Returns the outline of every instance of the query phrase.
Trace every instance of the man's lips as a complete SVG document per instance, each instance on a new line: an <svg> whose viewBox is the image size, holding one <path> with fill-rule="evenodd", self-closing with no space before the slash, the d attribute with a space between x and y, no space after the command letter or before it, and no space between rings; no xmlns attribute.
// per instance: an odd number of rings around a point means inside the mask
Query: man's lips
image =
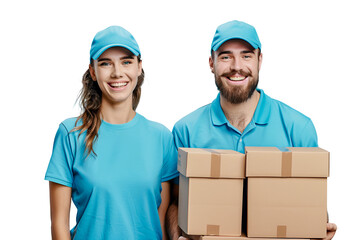
<svg viewBox="0 0 360 240"><path fill-rule="evenodd" d="M239 72L228 72L223 74L223 78L224 77L231 81L243 81L245 80L250 76L252 75L248 72L242 70Z"/></svg>

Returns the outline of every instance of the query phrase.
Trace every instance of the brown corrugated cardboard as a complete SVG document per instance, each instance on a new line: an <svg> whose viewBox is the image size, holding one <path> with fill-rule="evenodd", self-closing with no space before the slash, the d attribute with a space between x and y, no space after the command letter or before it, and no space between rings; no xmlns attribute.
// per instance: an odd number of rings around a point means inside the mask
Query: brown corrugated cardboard
<svg viewBox="0 0 360 240"><path fill-rule="evenodd" d="M254 147L246 147L246 160L248 192L247 223L247 237L310 238L322 238L326 236L327 211L327 178L329 171L329 153L323 149L317 148L291 148L285 149Z"/></svg>
<svg viewBox="0 0 360 240"><path fill-rule="evenodd" d="M245 236L245 234L243 234L239 237L221 236L201 236L199 240L285 240L282 238L250 238ZM297 239L291 238L286 238L286 240L311 240L309 239L303 239L295 238Z"/></svg>
<svg viewBox="0 0 360 240"><path fill-rule="evenodd" d="M235 151L231 150L216 150L212 149L192 148L179 148L178 153L178 169L181 174L187 177L200 177L223 178L245 178L245 155Z"/></svg>
<svg viewBox="0 0 360 240"><path fill-rule="evenodd" d="M292 177L329 177L329 152L320 148L314 147L303 148L290 147L281 149L274 147L246 147L246 155L247 159L251 159L251 161L247 161L246 166L246 176L249 177Z"/></svg>
<svg viewBox="0 0 360 240"><path fill-rule="evenodd" d="M178 224L183 231L190 235L214 235L237 236L241 235L242 206L243 190L243 179L245 175L245 158L244 154L228 150L218 150L179 148L178 170L180 171L180 179Z"/></svg>

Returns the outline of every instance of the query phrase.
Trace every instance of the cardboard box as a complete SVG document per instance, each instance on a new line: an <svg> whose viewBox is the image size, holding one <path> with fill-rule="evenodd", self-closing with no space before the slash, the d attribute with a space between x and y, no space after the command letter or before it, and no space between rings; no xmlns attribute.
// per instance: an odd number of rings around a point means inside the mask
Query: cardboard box
<svg viewBox="0 0 360 240"><path fill-rule="evenodd" d="M199 240L284 240L283 238L249 238L244 235L246 234L243 234L239 237L235 237L217 236L201 236ZM297 239L291 238L287 238L286 240L311 240L309 239L303 239L295 238Z"/></svg>
<svg viewBox="0 0 360 240"><path fill-rule="evenodd" d="M319 148L288 148L280 149L272 147L246 147L246 171L248 192L247 207L247 237L254 237L302 238L324 238L326 235L327 211L327 178L329 175L329 152Z"/></svg>
<svg viewBox="0 0 360 240"><path fill-rule="evenodd" d="M241 234L243 187L243 180L245 177L245 155L235 151L229 150L217 150L194 148L179 148L178 170L180 171L178 222L180 228L186 233L190 235L211 235L240 236Z"/></svg>

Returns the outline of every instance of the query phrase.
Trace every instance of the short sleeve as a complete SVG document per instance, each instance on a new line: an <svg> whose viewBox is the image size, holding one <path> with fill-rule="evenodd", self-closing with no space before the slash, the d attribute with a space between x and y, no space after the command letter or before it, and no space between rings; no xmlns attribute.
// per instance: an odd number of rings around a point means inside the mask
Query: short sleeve
<svg viewBox="0 0 360 240"><path fill-rule="evenodd" d="M185 129L180 122L176 123L172 131L172 132L174 138L176 150L177 149L181 147L190 147L187 145L189 145L187 140L188 138L186 135L186 131L183 130Z"/></svg>
<svg viewBox="0 0 360 240"><path fill-rule="evenodd" d="M318 147L318 142L317 135L314 124L312 123L311 119L308 119L304 126L300 131L294 133L298 135L296 136L294 136L295 141L294 142L294 147Z"/></svg>
<svg viewBox="0 0 360 240"><path fill-rule="evenodd" d="M69 137L69 132L66 128L64 124L60 124L60 125L55 137L52 154L45 176L45 180L53 182L70 187L72 187L73 177L72 168L74 157L72 152L72 148L71 143Z"/></svg>
<svg viewBox="0 0 360 240"><path fill-rule="evenodd" d="M164 137L164 153L165 153L163 161L162 172L161 182L163 182L168 181L177 177L178 177L177 164L177 150L175 146L174 139L171 133L167 129L167 131Z"/></svg>

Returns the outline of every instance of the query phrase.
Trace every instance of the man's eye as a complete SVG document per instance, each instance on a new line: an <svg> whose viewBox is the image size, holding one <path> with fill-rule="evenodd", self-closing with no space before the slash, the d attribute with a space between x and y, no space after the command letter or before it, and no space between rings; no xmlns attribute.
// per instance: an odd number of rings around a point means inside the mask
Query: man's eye
<svg viewBox="0 0 360 240"><path fill-rule="evenodd" d="M223 56L222 58L223 60L227 60L231 58L228 56Z"/></svg>

